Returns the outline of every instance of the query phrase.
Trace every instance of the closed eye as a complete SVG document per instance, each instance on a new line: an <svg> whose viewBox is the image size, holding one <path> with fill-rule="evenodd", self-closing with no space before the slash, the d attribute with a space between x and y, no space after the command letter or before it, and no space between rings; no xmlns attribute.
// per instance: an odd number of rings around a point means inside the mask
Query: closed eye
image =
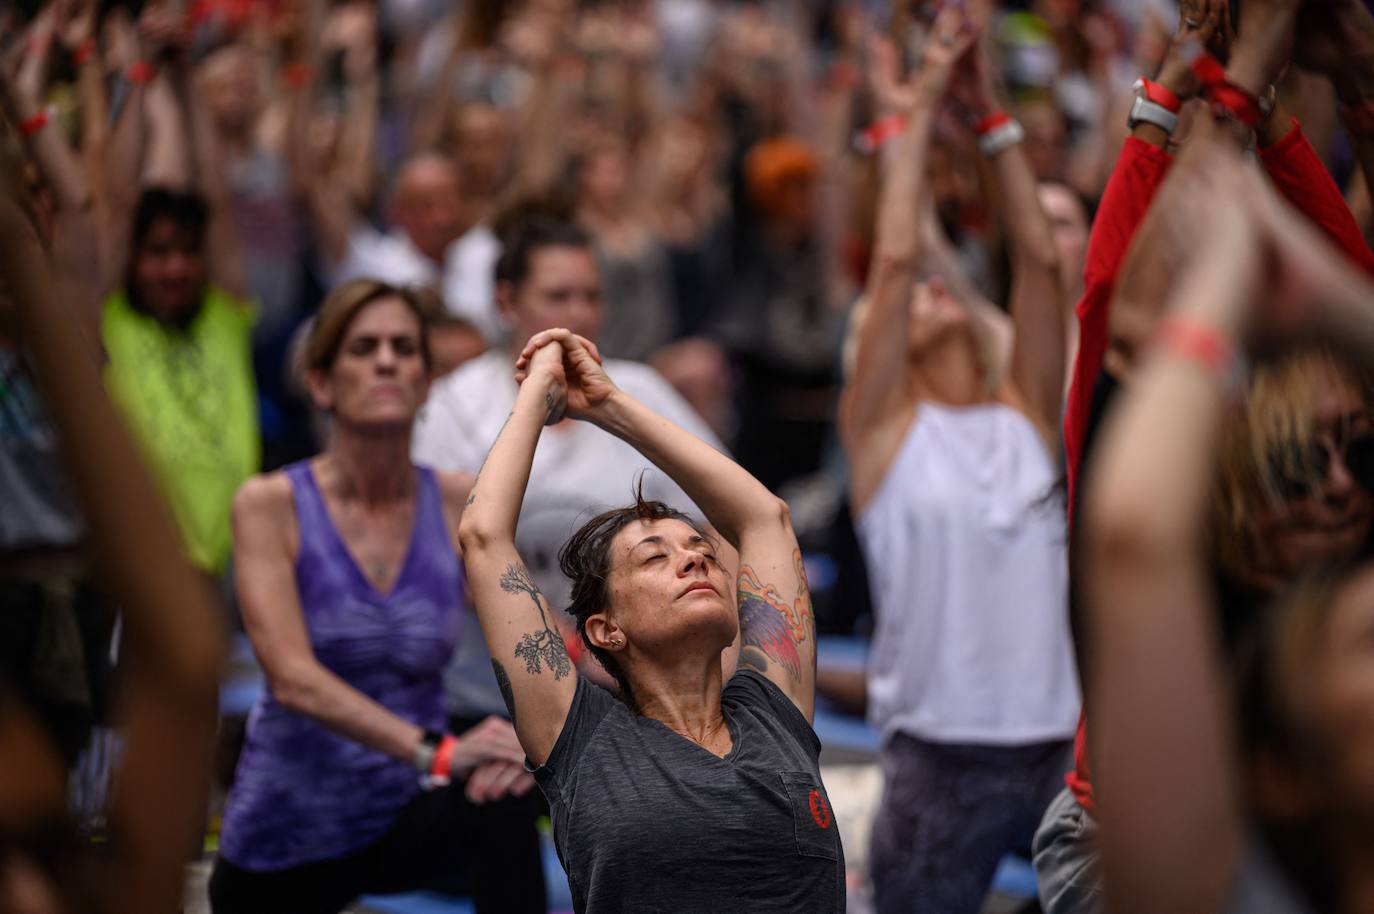
<svg viewBox="0 0 1374 914"><path fill-rule="evenodd" d="M646 558L642 563L646 565L658 560L667 559L667 554L655 554Z"/></svg>

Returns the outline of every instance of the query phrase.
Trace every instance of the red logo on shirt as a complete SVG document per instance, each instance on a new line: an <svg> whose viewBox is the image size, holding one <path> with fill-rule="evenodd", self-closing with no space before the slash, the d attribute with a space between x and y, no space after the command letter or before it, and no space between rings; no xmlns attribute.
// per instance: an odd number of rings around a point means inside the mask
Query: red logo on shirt
<svg viewBox="0 0 1374 914"><path fill-rule="evenodd" d="M821 829L828 829L831 823L830 811L825 799L818 790L812 789L809 795L809 805L811 814L814 821Z"/></svg>

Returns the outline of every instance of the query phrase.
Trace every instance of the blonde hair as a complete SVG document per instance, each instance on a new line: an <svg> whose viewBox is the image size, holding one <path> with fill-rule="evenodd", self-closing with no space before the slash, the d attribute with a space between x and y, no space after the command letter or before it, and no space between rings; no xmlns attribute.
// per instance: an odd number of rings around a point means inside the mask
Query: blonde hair
<svg viewBox="0 0 1374 914"><path fill-rule="evenodd" d="M1315 491L1324 483L1324 467L1308 465L1308 444L1316 433L1314 402L1319 388L1329 377L1343 378L1359 389L1364 409L1370 413L1374 399L1369 378L1323 346L1302 346L1255 365L1244 401L1227 419L1221 435L1217 478L1211 506L1208 530L1214 553L1225 572L1236 573L1251 567L1266 551L1253 518L1256 511L1264 505L1276 505L1285 500L1285 480L1300 480Z"/></svg>

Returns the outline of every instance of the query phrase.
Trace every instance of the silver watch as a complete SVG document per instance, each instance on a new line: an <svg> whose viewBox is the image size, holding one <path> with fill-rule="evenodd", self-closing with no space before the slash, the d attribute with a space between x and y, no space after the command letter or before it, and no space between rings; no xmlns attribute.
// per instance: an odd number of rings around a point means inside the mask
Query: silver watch
<svg viewBox="0 0 1374 914"><path fill-rule="evenodd" d="M1134 101L1129 114L1127 123L1129 128L1134 130L1138 123L1144 122L1157 126L1171 137L1178 123L1178 115L1161 105L1150 100L1142 94L1138 94Z"/></svg>

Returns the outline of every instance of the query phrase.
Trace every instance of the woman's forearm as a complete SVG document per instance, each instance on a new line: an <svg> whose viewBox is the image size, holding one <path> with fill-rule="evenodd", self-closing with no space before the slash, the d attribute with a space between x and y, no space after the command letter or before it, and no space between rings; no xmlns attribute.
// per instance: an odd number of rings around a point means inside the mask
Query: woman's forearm
<svg viewBox="0 0 1374 914"><path fill-rule="evenodd" d="M775 525L786 522L786 506L762 484L730 458L695 436L665 419L621 391L617 391L598 412L595 421L602 428L627 442L672 478L704 513L711 524L737 548L742 534L749 527L762 524Z"/></svg>
<svg viewBox="0 0 1374 914"><path fill-rule="evenodd" d="M535 450L543 427L555 408L558 397L551 385L536 374L521 384L512 411L487 456L473 484L459 527L464 550L480 549L487 543L513 543L518 518L528 482Z"/></svg>
<svg viewBox="0 0 1374 914"><path fill-rule="evenodd" d="M281 675L269 677L275 697L283 706L308 717L352 740L401 760L412 761L424 731L421 727L400 717L344 681L312 658Z"/></svg>
<svg viewBox="0 0 1374 914"><path fill-rule="evenodd" d="M1241 815L1236 803L1231 707L1219 656L1213 603L1204 562L1204 514L1213 479L1218 430L1224 419L1225 399L1215 367L1205 367L1184 351L1158 352L1143 366L1104 434L1084 510L1085 584L1094 662L1090 671L1093 752L1100 783L1103 862L1110 905L1119 910L1214 910L1229 879L1240 843ZM1248 268L1234 259L1203 256L1180 290L1174 317L1236 345L1244 308L1255 289L1243 277ZM1190 759L1189 783L1179 786L1164 774L1178 757Z"/></svg>
<svg viewBox="0 0 1374 914"><path fill-rule="evenodd" d="M910 113L906 127L886 153L881 201L876 230L875 249L877 259L914 258L918 253L920 241L920 224L917 203L925 179L938 98L932 96L919 100Z"/></svg>

